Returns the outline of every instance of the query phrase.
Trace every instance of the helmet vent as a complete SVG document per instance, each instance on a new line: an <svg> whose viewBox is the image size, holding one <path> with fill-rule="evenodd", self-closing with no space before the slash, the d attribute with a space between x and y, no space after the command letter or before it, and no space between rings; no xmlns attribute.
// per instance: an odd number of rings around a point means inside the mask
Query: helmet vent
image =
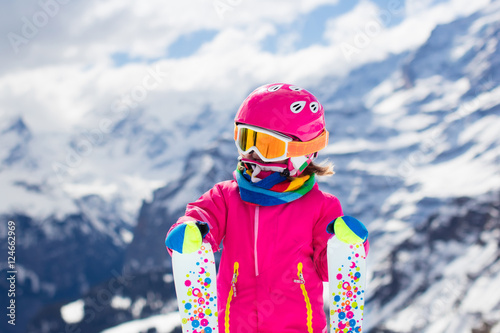
<svg viewBox="0 0 500 333"><path fill-rule="evenodd" d="M280 85L274 85L268 88L269 93L270 92L274 92L280 89L283 85L282 84Z"/></svg>
<svg viewBox="0 0 500 333"><path fill-rule="evenodd" d="M289 86L289 89L293 91L300 91L304 89L296 86Z"/></svg>
<svg viewBox="0 0 500 333"><path fill-rule="evenodd" d="M314 113L316 113L319 109L319 103L317 102L311 102L309 106L311 111Z"/></svg>
<svg viewBox="0 0 500 333"><path fill-rule="evenodd" d="M298 101L296 102L295 102L290 105L290 109L293 113L297 113L301 112L304 108L306 104L306 102L304 101Z"/></svg>

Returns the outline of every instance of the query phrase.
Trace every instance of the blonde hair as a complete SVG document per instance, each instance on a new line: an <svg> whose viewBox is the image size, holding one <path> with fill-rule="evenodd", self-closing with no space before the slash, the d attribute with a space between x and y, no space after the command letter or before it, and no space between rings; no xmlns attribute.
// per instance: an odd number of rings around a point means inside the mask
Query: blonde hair
<svg viewBox="0 0 500 333"><path fill-rule="evenodd" d="M319 164L316 164L313 160L306 168L301 174L301 176L304 175L310 175L314 174L320 176L331 176L336 173L334 171L334 164L328 161L325 161Z"/></svg>

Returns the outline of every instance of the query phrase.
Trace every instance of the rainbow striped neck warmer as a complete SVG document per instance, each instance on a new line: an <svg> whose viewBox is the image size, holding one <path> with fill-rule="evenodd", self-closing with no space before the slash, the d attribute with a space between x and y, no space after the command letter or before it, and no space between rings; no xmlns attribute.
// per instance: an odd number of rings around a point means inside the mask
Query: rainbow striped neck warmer
<svg viewBox="0 0 500 333"><path fill-rule="evenodd" d="M241 198L245 202L261 206L273 206L291 202L301 197L307 193L312 189L316 182L314 174L296 177L294 180L290 180L285 176L278 172L270 172L258 182L252 182L252 171L247 169L244 171L237 170L233 173L238 184Z"/></svg>

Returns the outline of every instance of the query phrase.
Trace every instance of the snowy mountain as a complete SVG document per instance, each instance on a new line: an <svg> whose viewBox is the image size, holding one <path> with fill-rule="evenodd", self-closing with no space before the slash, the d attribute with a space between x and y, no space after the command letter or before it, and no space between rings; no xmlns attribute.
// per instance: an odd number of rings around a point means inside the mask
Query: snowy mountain
<svg viewBox="0 0 500 333"><path fill-rule="evenodd" d="M474 198L464 197L446 200L440 203L440 209L417 225L399 232L395 231L377 237L377 244L381 241L390 241L395 245L389 250L378 251L372 261L377 260L380 264L374 269L370 287L372 291L369 301L368 317L372 328L371 332L498 332L500 319L499 304L500 294L495 287L500 281L500 258L498 249L500 233L499 219L500 195L497 191L495 194L487 194Z"/></svg>
<svg viewBox="0 0 500 333"><path fill-rule="evenodd" d="M500 153L498 129L500 125L500 49L498 43L500 32L500 12L497 3L482 11L435 28L427 42L414 51L391 55L381 62L367 64L340 78L324 79L321 99L327 110L327 125L332 134L332 142L321 156L335 162L337 174L331 178L320 180L320 187L340 198L346 212L368 222L372 241L370 293L366 320L369 332L457 332L486 331L494 326L499 330L500 294L491 290L500 276L500 216L499 211L500 179ZM186 201L194 200L214 182L229 178L235 163L231 140L220 140L215 147L195 154L186 164L186 171L180 180L156 191L152 202L144 204L140 216L138 228L152 232L144 239L135 236L133 243L148 244L161 241L160 234L181 215ZM127 257L130 264L151 261L154 266L163 262L161 250L155 263L150 251L139 260L140 251L134 251L135 257ZM207 166L201 170L193 168L199 165Z"/></svg>
<svg viewBox="0 0 500 333"><path fill-rule="evenodd" d="M326 75L307 88L318 96L326 110L327 126L331 134L330 144L320 156L335 163L336 175L319 180L321 189L336 195L340 200L346 214L355 216L366 223L371 234L371 244L366 328L368 332L500 332L500 294L496 289L500 282L500 77L500 3L496 0L474 13L437 26L423 43L412 48L390 52L376 61L362 63L344 75ZM125 115L114 115L110 132L88 131L107 114L99 113L75 134L35 133L22 117L5 118L0 129L0 169L2 193L0 212L2 220L16 220L18 231L17 255L18 261L19 318L26 318L26 323L15 328L20 332L61 332L69 328L86 332L179 332L169 259L163 245L165 233L183 212L186 204L195 200L215 183L232 177L237 155L232 138L232 121L235 106L218 109L205 104L197 110L176 110L167 125L146 109L137 108ZM6 238L6 226L1 224L0 237ZM394 31L407 32L405 26L394 26ZM64 147L64 153L51 153ZM8 286L2 280L1 291ZM3 241L0 247L6 253Z"/></svg>

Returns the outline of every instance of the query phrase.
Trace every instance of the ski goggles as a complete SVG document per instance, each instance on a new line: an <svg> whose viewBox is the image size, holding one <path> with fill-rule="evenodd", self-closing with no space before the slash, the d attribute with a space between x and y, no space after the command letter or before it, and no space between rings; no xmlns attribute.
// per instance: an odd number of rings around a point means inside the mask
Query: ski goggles
<svg viewBox="0 0 500 333"><path fill-rule="evenodd" d="M237 124L235 127L234 139L239 152L243 154L247 154L254 150L262 160L270 162L277 161L289 158L308 155L316 152L326 147L328 140L329 133L325 130L316 138L307 142L295 141L291 138L280 133L253 126L241 124Z"/></svg>

